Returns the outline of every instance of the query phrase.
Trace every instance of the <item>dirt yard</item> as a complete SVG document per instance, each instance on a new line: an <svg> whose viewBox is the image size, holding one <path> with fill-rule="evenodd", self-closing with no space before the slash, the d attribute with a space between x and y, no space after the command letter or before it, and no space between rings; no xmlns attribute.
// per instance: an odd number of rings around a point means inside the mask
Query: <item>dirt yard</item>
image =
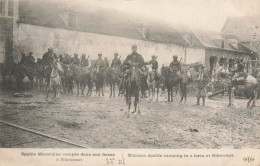
<svg viewBox="0 0 260 166"><path fill-rule="evenodd" d="M74 95L62 94L62 98L56 102L46 102L44 93L36 91L31 92L34 97L13 97L14 92L6 91L1 90L0 98L0 119L18 125L54 136L61 138L65 138L73 142L85 144L92 148L171 148L175 149L182 148L189 148L193 149L200 148L260 148L260 124L259 99L254 109L246 109L246 99L236 99L233 108L227 108L228 102L227 96L210 99L206 99L206 106L195 106L196 98L190 95L186 104L178 104L179 96L175 97L175 101L171 103L166 102L166 96L161 96L159 102L152 102L147 99L141 101L141 115L137 117L131 114L129 119L125 113L126 107L123 96L110 99L107 91L104 97L92 96L82 96L78 97ZM35 147L39 148L46 147L46 143L39 142L33 144L29 144L27 148ZM58 147L52 144L53 148ZM22 147L17 144L17 148Z"/></svg>

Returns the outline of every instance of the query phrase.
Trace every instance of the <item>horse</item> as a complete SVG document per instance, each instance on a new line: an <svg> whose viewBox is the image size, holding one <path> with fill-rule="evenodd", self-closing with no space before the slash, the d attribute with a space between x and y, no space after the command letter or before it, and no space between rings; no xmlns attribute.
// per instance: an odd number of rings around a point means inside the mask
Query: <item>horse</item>
<svg viewBox="0 0 260 166"><path fill-rule="evenodd" d="M235 82L233 81L231 75L229 78L228 85L228 92L229 102L228 107L231 107L233 104L234 91L236 90L238 91L242 91L245 95L249 97L249 101L247 103L247 108L251 108L255 107L255 103L258 96L260 86L259 85L260 74L259 73L255 76L258 78L256 78L251 75L244 73L246 78L244 79L237 79ZM252 106L251 104L252 101Z"/></svg>
<svg viewBox="0 0 260 166"><path fill-rule="evenodd" d="M138 68L137 70L136 67L132 66L130 69L129 73L127 77L125 85L126 87L126 103L128 107L128 109L127 113L128 117L130 116L129 111L130 113L131 103L131 97L135 97L135 101L134 104L135 110L131 113L136 113L137 109L137 105L138 107L138 111L137 115L139 115L141 113L140 106L140 80Z"/></svg>
<svg viewBox="0 0 260 166"><path fill-rule="evenodd" d="M42 61L38 61L36 64L36 78L35 76L36 80L36 85L38 89L39 87L39 90L42 90L43 88L43 81L44 77L43 70L43 66L41 62Z"/></svg>
<svg viewBox="0 0 260 166"><path fill-rule="evenodd" d="M3 86L7 86L7 85L11 87L14 87L13 84L12 78L15 79L14 76L14 66L16 65L15 62L5 62L2 67L1 70L1 75L3 79Z"/></svg>
<svg viewBox="0 0 260 166"><path fill-rule="evenodd" d="M60 63L58 62L54 62L54 64L52 64L51 72L49 80L50 80L47 90L46 101L48 101L49 91L50 93L51 88L53 88L54 94L53 98L51 99L55 100L59 99L60 97L61 80L61 76L64 71ZM57 95L57 99L56 98Z"/></svg>
<svg viewBox="0 0 260 166"><path fill-rule="evenodd" d="M12 77L14 77L17 85L18 90L19 89L21 89L21 86L23 82L23 79L27 76L30 81L30 85L32 89L33 87L33 82L35 75L36 71L35 67L35 63L18 64L14 62L10 63L6 63L3 68L3 72L2 73L4 81L5 82L7 76Z"/></svg>
<svg viewBox="0 0 260 166"><path fill-rule="evenodd" d="M91 95L92 93L93 84L94 74L93 69L90 67L84 67L76 66L78 67L74 67L74 82L76 83L77 87L77 97L79 94L79 89L81 89L81 93L83 97L84 94L84 91L87 85L88 85L88 90L87 95Z"/></svg>
<svg viewBox="0 0 260 166"><path fill-rule="evenodd" d="M177 76L177 74L176 74L172 71L171 70L169 67L165 67L164 76L163 76L165 79L165 85L167 89L168 93L168 102L173 102L173 87L177 87L178 88L180 87L182 97L181 97L182 99L184 95L185 97L185 92L181 90L183 90L182 85L182 78ZM177 94L177 89L176 92Z"/></svg>
<svg viewBox="0 0 260 166"><path fill-rule="evenodd" d="M120 68L119 66L117 67L109 67L107 70L106 81L110 86L110 99L112 96L115 97L115 89L116 85L119 85L120 83L120 78L119 71L120 73ZM118 95L119 97L120 95L120 89Z"/></svg>
<svg viewBox="0 0 260 166"><path fill-rule="evenodd" d="M152 72L150 67L149 69L147 81L149 92L149 96L150 100L154 101L152 100L154 100L155 91L156 89L156 101L158 101L159 89L160 82L160 78L158 77L157 79L153 70ZM152 92L152 96L151 94Z"/></svg>
<svg viewBox="0 0 260 166"><path fill-rule="evenodd" d="M97 95L97 92L100 97L100 91L102 91L102 96L104 96L103 88L104 86L104 75L103 70L102 70L100 65L98 65L96 66L95 77L96 93Z"/></svg>

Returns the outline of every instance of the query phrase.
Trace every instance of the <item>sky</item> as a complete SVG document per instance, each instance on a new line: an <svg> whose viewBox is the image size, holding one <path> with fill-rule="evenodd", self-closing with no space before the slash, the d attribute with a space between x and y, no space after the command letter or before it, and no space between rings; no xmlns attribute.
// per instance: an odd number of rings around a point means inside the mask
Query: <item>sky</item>
<svg viewBox="0 0 260 166"><path fill-rule="evenodd" d="M186 25L191 28L198 29L203 29L212 31L216 31L220 32L227 18L230 17L243 16L256 14L260 14L260 0L78 0L85 2L87 8L89 4L98 6L104 8L117 10L133 15L146 18L150 18L166 22L167 24L176 25Z"/></svg>

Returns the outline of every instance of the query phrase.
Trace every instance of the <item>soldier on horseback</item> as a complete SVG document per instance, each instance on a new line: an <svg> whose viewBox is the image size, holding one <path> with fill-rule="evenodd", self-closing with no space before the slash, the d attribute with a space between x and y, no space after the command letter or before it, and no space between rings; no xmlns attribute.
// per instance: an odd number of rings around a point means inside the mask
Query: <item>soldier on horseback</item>
<svg viewBox="0 0 260 166"><path fill-rule="evenodd" d="M51 65L53 62L53 49L52 48L48 48L48 52L45 53L42 58L42 63L45 67L46 69L46 67Z"/></svg>
<svg viewBox="0 0 260 166"><path fill-rule="evenodd" d="M242 80L246 79L247 75L244 71L244 66L242 60L243 59L237 59L237 68L234 70L232 71L236 73L235 74L232 79L232 82L235 83L240 80L239 78L243 79Z"/></svg>
<svg viewBox="0 0 260 166"><path fill-rule="evenodd" d="M70 56L66 53L63 60L63 64L69 65L71 62Z"/></svg>
<svg viewBox="0 0 260 166"><path fill-rule="evenodd" d="M159 78L158 67L158 63L157 58L154 54L152 57L152 60L145 64L152 65L152 70L154 74L156 80L157 79Z"/></svg>
<svg viewBox="0 0 260 166"><path fill-rule="evenodd" d="M181 71L180 73L181 69L181 65L179 61L178 60L178 56L176 55L173 56L173 61L171 62L169 67L170 69L174 74L175 75L178 77L182 76L181 75Z"/></svg>
<svg viewBox="0 0 260 166"><path fill-rule="evenodd" d="M94 67L96 70L99 66L101 71L102 70L103 70L105 66L104 61L102 58L102 54L100 52L98 55L98 59L96 61L94 65Z"/></svg>
<svg viewBox="0 0 260 166"><path fill-rule="evenodd" d="M123 92L123 94L125 90L125 86L126 78L127 80L130 73L130 67L133 66L137 67L138 70L136 71L140 71L142 67L143 67L145 63L143 58L142 55L137 53L137 45L133 45L132 48L132 53L127 56L123 63L124 66L123 69L124 74L122 82L122 86L120 86L124 89L120 92Z"/></svg>
<svg viewBox="0 0 260 166"><path fill-rule="evenodd" d="M87 57L86 59L86 54L83 53L80 61L80 65L83 67L87 67L89 64Z"/></svg>
<svg viewBox="0 0 260 166"><path fill-rule="evenodd" d="M109 66L109 62L107 57L105 57L104 59L104 63L106 70Z"/></svg>
<svg viewBox="0 0 260 166"><path fill-rule="evenodd" d="M80 59L78 58L78 54L76 53L74 53L74 57L72 59L72 63L77 66L81 65L80 64Z"/></svg>
<svg viewBox="0 0 260 166"><path fill-rule="evenodd" d="M35 64L35 59L33 55L33 52L29 52L29 54L26 59L26 63L30 66L34 66Z"/></svg>
<svg viewBox="0 0 260 166"><path fill-rule="evenodd" d="M121 65L121 61L118 57L118 53L114 53L114 59L112 61L111 65L112 69L114 67L119 67Z"/></svg>

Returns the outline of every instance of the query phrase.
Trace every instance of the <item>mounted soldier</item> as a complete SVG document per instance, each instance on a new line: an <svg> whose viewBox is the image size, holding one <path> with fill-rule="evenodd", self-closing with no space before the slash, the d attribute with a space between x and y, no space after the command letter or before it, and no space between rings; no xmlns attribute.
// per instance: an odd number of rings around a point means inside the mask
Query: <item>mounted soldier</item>
<svg viewBox="0 0 260 166"><path fill-rule="evenodd" d="M222 66L219 67L216 71L218 80L221 79L227 78L225 77L230 74L227 63L225 61Z"/></svg>
<svg viewBox="0 0 260 166"><path fill-rule="evenodd" d="M112 69L114 67L119 67L121 65L121 61L118 57L118 53L114 53L114 59L112 61L111 65Z"/></svg>
<svg viewBox="0 0 260 166"><path fill-rule="evenodd" d="M45 67L46 69L46 67L51 65L53 62L53 49L52 48L48 48L48 52L45 53L42 58L42 63Z"/></svg>
<svg viewBox="0 0 260 166"><path fill-rule="evenodd" d="M158 68L158 63L157 58L154 54L152 57L152 60L145 64L152 65L152 72L153 72L155 76L155 80L156 78L158 80L160 76L159 77Z"/></svg>
<svg viewBox="0 0 260 166"><path fill-rule="evenodd" d="M105 57L104 60L105 69L107 69L109 66L109 62L107 57Z"/></svg>
<svg viewBox="0 0 260 166"><path fill-rule="evenodd" d="M100 70L104 70L105 66L104 61L102 58L102 54L100 52L98 55L98 59L96 61L94 65L94 68L97 69L99 67Z"/></svg>
<svg viewBox="0 0 260 166"><path fill-rule="evenodd" d="M180 73L181 69L181 65L179 61L178 60L178 56L176 55L173 56L173 61L171 62L169 67L170 69L174 74L175 77L176 75L179 79L181 76L181 71Z"/></svg>
<svg viewBox="0 0 260 166"><path fill-rule="evenodd" d="M68 65L72 62L71 61L70 57L66 52L64 58L64 59L62 63Z"/></svg>
<svg viewBox="0 0 260 166"><path fill-rule="evenodd" d="M35 59L33 55L33 52L29 52L29 54L26 59L26 63L29 67L30 66L34 67L35 63Z"/></svg>
<svg viewBox="0 0 260 166"><path fill-rule="evenodd" d="M77 66L81 65L80 64L80 59L78 58L78 54L76 53L74 53L74 57L72 59L72 63Z"/></svg>
<svg viewBox="0 0 260 166"><path fill-rule="evenodd" d="M232 71L236 73L235 74L232 79L233 84L237 83L238 81L245 80L247 77L247 75L244 71L245 66L243 64L243 60L241 59L237 59L237 68L234 70Z"/></svg>
<svg viewBox="0 0 260 166"><path fill-rule="evenodd" d="M82 67L87 67L89 65L88 58L86 58L86 54L83 53L81 57L80 64Z"/></svg>
<svg viewBox="0 0 260 166"><path fill-rule="evenodd" d="M137 45L133 45L132 48L132 53L127 56L123 63L124 67L123 68L124 76L122 81L122 85L123 91L122 91L124 94L125 84L126 78L127 80L130 73L130 70L131 66L137 67L137 71L141 71L141 69L144 65L145 64L142 55L137 53Z"/></svg>

